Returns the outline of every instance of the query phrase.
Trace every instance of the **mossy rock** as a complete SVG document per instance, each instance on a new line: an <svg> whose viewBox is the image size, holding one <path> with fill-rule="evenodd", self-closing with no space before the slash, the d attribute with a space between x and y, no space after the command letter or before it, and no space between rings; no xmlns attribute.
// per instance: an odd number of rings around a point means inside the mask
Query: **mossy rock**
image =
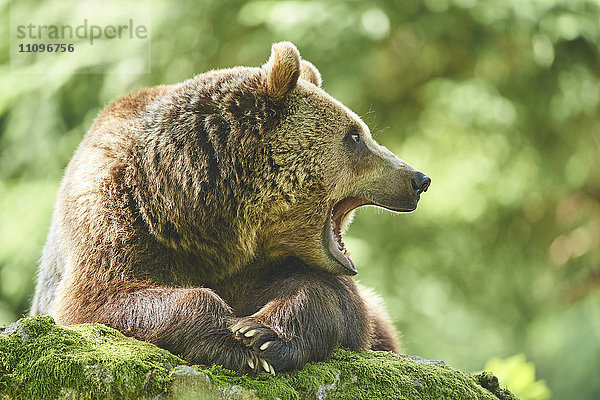
<svg viewBox="0 0 600 400"><path fill-rule="evenodd" d="M0 399L258 399L492 399L517 399L513 395L499 387L497 379L488 373L472 376L446 366L440 362L433 362L413 357L403 357L384 352L367 351L358 353L338 349L328 362L309 363L303 370L274 376L263 373L253 379L219 367L189 366L180 358L158 347L126 337L117 331L98 324L88 324L66 327L56 325L51 317L26 317L12 324L0 334Z"/></svg>

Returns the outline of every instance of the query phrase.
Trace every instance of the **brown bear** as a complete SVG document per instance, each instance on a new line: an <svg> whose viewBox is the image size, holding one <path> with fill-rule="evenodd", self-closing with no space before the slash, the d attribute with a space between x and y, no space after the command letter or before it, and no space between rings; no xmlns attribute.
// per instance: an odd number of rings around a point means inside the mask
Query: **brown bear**
<svg viewBox="0 0 600 400"><path fill-rule="evenodd" d="M169 350L194 363L216 363L243 373L272 372L301 368L306 362L326 359L336 347L398 351L397 336L376 295L359 287L350 276L358 273L340 234L351 218L352 211L361 205L374 205L398 212L414 211L421 193L427 190L431 180L376 143L360 118L321 89L321 76L314 66L301 58L294 44L284 42L273 45L269 61L260 68L241 67L212 71L177 84L144 89L114 101L98 116L67 168L58 195L46 246L43 252L31 315L52 315L59 324L102 323Z"/></svg>

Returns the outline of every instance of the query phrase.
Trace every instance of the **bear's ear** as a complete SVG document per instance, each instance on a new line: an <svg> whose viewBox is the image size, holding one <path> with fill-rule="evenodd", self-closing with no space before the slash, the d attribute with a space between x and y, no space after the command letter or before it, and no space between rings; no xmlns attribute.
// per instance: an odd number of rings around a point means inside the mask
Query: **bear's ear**
<svg viewBox="0 0 600 400"><path fill-rule="evenodd" d="M300 73L300 55L296 47L290 42L280 42L272 45L271 54L269 59L263 67L267 74L267 93L273 98L278 101L283 100L292 89L296 86Z"/></svg>
<svg viewBox="0 0 600 400"><path fill-rule="evenodd" d="M301 78L313 84L318 87L321 87L322 80L319 72L317 68L311 63L305 60L301 60L301 67L300 78Z"/></svg>

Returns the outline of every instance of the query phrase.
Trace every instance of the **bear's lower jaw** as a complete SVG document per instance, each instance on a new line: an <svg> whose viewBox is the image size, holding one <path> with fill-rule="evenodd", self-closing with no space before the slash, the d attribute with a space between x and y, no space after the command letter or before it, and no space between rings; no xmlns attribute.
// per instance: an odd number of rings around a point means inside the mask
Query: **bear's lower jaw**
<svg viewBox="0 0 600 400"><path fill-rule="evenodd" d="M346 248L342 240L341 232L345 221L350 213L359 206L373 203L365 198L361 197L347 197L336 203L331 209L324 228L324 243L330 254L344 269L345 275L355 275L358 271L353 261L350 257L350 253Z"/></svg>
<svg viewBox="0 0 600 400"><path fill-rule="evenodd" d="M326 242L325 246L329 253L329 255L333 257L335 263L339 264L343 267L339 273L341 275L354 275L358 272L354 263L350 257L350 253L346 248L341 238L341 235L339 231L339 227L335 228L329 217L325 229Z"/></svg>
<svg viewBox="0 0 600 400"><path fill-rule="evenodd" d="M418 202L418 196L413 200L414 204L398 207L379 203L373 200L362 197L353 196L347 197L337 202L331 209L325 224L323 234L323 239L325 248L336 262L343 267L341 274L348 275L354 275L358 272L356 266L350 257L350 253L342 240L342 231L346 221L351 219L348 217L352 211L361 206L370 205L380 207L395 212L409 212L415 209Z"/></svg>

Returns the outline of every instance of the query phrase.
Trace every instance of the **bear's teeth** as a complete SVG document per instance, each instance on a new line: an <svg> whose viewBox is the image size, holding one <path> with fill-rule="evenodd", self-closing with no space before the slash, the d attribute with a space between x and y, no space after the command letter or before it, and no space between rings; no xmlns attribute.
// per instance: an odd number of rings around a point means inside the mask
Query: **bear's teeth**
<svg viewBox="0 0 600 400"><path fill-rule="evenodd" d="M341 228L340 224L338 224L333 212L333 210L330 214L330 227L331 231L332 239L334 239L337 245L338 251L340 251L346 258L350 258L350 253L345 247L345 245L342 240L341 233Z"/></svg>

